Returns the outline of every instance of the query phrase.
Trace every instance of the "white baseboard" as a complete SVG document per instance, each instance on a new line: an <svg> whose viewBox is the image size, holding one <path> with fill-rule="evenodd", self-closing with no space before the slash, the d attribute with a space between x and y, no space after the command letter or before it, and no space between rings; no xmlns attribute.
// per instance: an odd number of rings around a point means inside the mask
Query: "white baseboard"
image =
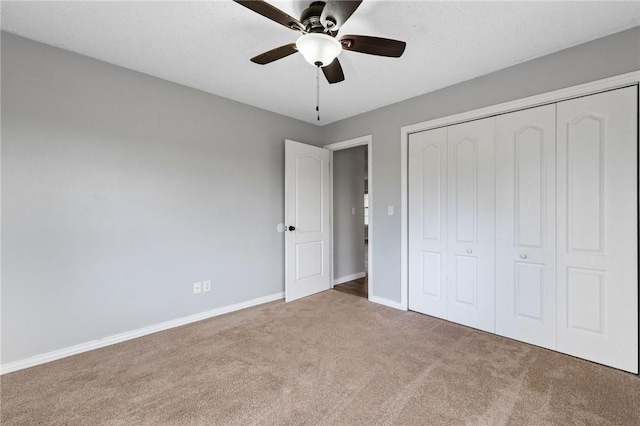
<svg viewBox="0 0 640 426"><path fill-rule="evenodd" d="M366 276L366 272L360 272L353 274L344 276L333 280L333 284L334 286L354 280L362 278Z"/></svg>
<svg viewBox="0 0 640 426"><path fill-rule="evenodd" d="M400 302L393 301L391 300L370 295L369 297L369 301L383 305L393 308L405 311L408 310L404 308Z"/></svg>
<svg viewBox="0 0 640 426"><path fill-rule="evenodd" d="M149 326L91 341L69 347L34 356L21 360L0 365L0 375L24 369L85 352L130 340L158 332L206 319L284 298L284 292L279 292L274 294L231 305L226 306Z"/></svg>

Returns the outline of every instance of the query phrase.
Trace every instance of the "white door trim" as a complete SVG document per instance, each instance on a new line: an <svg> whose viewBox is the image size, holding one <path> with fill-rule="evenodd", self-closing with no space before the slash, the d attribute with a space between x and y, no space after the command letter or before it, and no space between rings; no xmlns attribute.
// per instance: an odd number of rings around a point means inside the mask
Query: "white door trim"
<svg viewBox="0 0 640 426"><path fill-rule="evenodd" d="M367 160L368 162L368 173L367 171L369 202L368 249L368 298L371 302L376 300L372 295L374 277L373 272L373 246L374 242L373 237L373 178L372 180L373 170L372 135L364 136L344 141L325 145L324 148L329 150L333 153L335 151L361 146L367 146L368 154ZM331 216L333 219L333 156L331 160L330 182L331 194ZM331 218L331 275L333 278L333 225L334 221Z"/></svg>
<svg viewBox="0 0 640 426"><path fill-rule="evenodd" d="M401 309L408 310L408 183L408 140L409 134L478 119L557 102L640 83L640 70L616 76L520 99L491 106L401 127L400 143L401 147L401 263Z"/></svg>

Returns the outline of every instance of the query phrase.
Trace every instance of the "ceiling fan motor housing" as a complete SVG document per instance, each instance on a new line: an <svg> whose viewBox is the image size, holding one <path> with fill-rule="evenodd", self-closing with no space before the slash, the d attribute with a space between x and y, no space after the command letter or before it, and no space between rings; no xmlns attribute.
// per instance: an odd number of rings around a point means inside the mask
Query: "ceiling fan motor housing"
<svg viewBox="0 0 640 426"><path fill-rule="evenodd" d="M314 1L308 8L303 11L300 18L300 22L304 25L306 33L329 33L329 28L335 25L335 19L328 17L327 22L332 24L327 26L327 28L322 24L321 19L322 12L325 6L325 2L321 1Z"/></svg>

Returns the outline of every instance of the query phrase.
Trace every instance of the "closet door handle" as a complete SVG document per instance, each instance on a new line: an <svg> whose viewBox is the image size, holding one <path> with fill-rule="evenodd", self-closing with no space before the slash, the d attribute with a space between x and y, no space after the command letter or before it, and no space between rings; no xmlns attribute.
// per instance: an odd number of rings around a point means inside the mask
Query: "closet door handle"
<svg viewBox="0 0 640 426"><path fill-rule="evenodd" d="M520 258L524 260L525 259L527 259L527 255L523 254L522 255L521 253Z"/></svg>
<svg viewBox="0 0 640 426"><path fill-rule="evenodd" d="M466 253L471 254L472 253L472 249L468 249L467 248Z"/></svg>

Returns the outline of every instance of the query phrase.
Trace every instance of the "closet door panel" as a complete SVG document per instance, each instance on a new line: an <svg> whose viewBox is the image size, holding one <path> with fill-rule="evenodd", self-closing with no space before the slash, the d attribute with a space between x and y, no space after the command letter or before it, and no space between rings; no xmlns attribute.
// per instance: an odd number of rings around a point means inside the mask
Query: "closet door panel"
<svg viewBox="0 0 640 426"><path fill-rule="evenodd" d="M494 124L493 117L452 126L447 129L448 153L448 245L447 273L448 283L448 320L491 332L495 332L494 309Z"/></svg>
<svg viewBox="0 0 640 426"><path fill-rule="evenodd" d="M556 195L555 168L556 137L555 104L496 116L496 333L508 337L552 349L556 348L556 326L555 199Z"/></svg>
<svg viewBox="0 0 640 426"><path fill-rule="evenodd" d="M447 168L447 128L442 128L409 135L409 300L409 309L441 318L447 318L446 241L446 190Z"/></svg>
<svg viewBox="0 0 640 426"><path fill-rule="evenodd" d="M638 372L638 358L637 193L637 87L631 87L558 103L557 148L558 209L557 213L558 235L557 247L558 255L558 350L580 357L636 373Z"/></svg>

